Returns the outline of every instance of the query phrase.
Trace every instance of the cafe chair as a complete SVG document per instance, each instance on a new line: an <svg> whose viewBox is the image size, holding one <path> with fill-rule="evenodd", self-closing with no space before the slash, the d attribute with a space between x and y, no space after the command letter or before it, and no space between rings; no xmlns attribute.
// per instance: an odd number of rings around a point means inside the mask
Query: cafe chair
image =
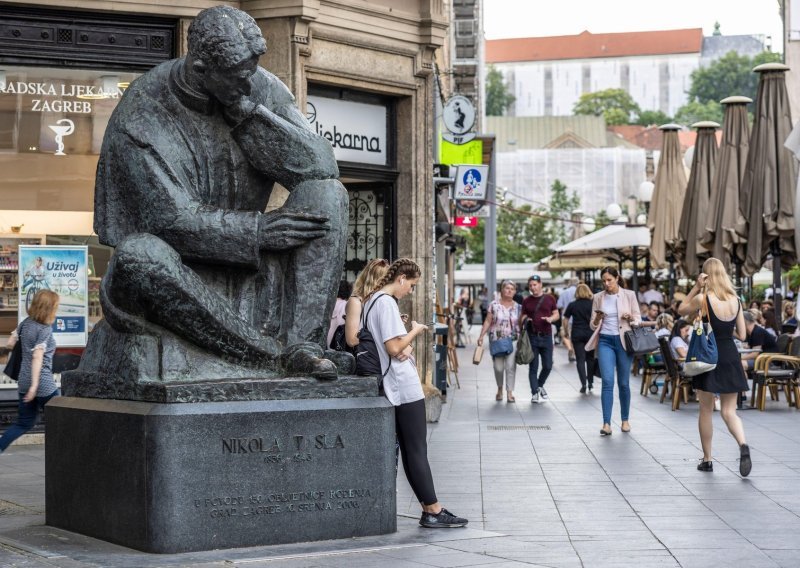
<svg viewBox="0 0 800 568"><path fill-rule="evenodd" d="M657 376L666 374L666 367L663 362L650 362L651 357L656 354L660 355L660 350L643 356L643 365L642 380L640 390L640 394L644 396L648 396L648 392L655 394L658 392L658 385L656 380Z"/></svg>
<svg viewBox="0 0 800 568"><path fill-rule="evenodd" d="M792 341L789 346L788 353L765 353L757 356L754 366L754 400L750 402L763 412L766 408L766 394L769 389L772 400L778 400L779 389L784 389L789 407L800 409L800 383L798 379L800 372L800 341Z"/></svg>
<svg viewBox="0 0 800 568"><path fill-rule="evenodd" d="M664 385L660 399L661 404L664 401L669 389L672 388L672 410L674 411L679 409L682 397L684 403L688 403L691 384L691 378L684 375L677 360L672 355L669 344L669 339L666 335L659 338L659 347L666 370Z"/></svg>

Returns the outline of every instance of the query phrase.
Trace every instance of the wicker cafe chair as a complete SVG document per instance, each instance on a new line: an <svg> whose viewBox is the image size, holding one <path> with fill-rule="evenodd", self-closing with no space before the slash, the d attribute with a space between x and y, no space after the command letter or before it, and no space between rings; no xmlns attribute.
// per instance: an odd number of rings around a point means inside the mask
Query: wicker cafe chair
<svg viewBox="0 0 800 568"><path fill-rule="evenodd" d="M644 396L648 396L648 392L655 394L658 392L658 386L655 380L658 375L666 374L667 370L663 361L659 363L650 363L651 355L660 354L660 348L659 350L647 355L643 356L643 364L642 381L640 389L640 394Z"/></svg>
<svg viewBox="0 0 800 568"><path fill-rule="evenodd" d="M667 394L670 387L672 390L672 411L679 409L682 395L684 403L689 403L689 391L691 384L691 378L685 376L682 371L677 361L673 356L670 349L668 337L664 336L659 338L659 346L666 369L666 375L660 401L662 404Z"/></svg>
<svg viewBox="0 0 800 568"><path fill-rule="evenodd" d="M778 353L765 353L758 356L754 366L754 379L755 395L751 405L757 405L759 410L764 411L766 407L766 393L769 389L772 400L778 400L779 388L784 389L789 407L800 409L800 383L798 379L800 372L800 339L789 343L788 354Z"/></svg>

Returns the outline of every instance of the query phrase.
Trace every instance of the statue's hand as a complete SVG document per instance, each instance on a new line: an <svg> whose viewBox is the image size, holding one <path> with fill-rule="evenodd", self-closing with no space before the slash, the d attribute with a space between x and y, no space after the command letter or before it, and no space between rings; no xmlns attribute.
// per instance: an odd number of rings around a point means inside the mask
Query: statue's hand
<svg viewBox="0 0 800 568"><path fill-rule="evenodd" d="M224 106L222 110L224 119L232 127L234 127L243 121L256 108L256 104L245 97L242 97L230 105Z"/></svg>
<svg viewBox="0 0 800 568"><path fill-rule="evenodd" d="M261 215L259 226L259 240L262 249L279 251L291 249L299 246L310 240L325 236L330 229L330 224L327 216L279 209Z"/></svg>

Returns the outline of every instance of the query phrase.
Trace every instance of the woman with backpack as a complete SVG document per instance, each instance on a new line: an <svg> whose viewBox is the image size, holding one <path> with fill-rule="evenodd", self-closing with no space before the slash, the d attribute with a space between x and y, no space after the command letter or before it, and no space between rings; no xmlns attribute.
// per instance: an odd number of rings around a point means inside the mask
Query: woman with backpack
<svg viewBox="0 0 800 568"><path fill-rule="evenodd" d="M369 261L358 275L353 285L352 292L345 306L345 338L347 346L352 349L359 343L358 336L361 326L362 307L365 300L388 270L389 264L386 259L374 259Z"/></svg>
<svg viewBox="0 0 800 568"><path fill-rule="evenodd" d="M407 331L401 317L397 302L414 291L421 275L420 267L413 260L402 258L392 263L385 275L375 286L375 291L364 304L364 329L371 334L378 352L383 377L383 389L386 397L395 408L396 431L406 477L423 509L419 525L428 528L450 528L463 527L468 523L467 519L457 517L442 507L437 498L427 456L425 400L417 370L410 358L414 338L426 331L428 327L415 321L410 322L411 330Z"/></svg>

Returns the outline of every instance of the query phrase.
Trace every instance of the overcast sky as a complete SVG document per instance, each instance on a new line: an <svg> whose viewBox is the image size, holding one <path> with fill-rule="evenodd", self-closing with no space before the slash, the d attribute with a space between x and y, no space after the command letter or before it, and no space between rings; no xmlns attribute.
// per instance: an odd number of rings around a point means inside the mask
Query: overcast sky
<svg viewBox="0 0 800 568"><path fill-rule="evenodd" d="M514 0L484 0L484 22L486 38L491 39L579 34L585 30L595 33L602 33L702 27L706 36L713 32L714 21L719 21L723 35L754 34L772 35L774 51L781 51L781 22L777 0Z"/></svg>

